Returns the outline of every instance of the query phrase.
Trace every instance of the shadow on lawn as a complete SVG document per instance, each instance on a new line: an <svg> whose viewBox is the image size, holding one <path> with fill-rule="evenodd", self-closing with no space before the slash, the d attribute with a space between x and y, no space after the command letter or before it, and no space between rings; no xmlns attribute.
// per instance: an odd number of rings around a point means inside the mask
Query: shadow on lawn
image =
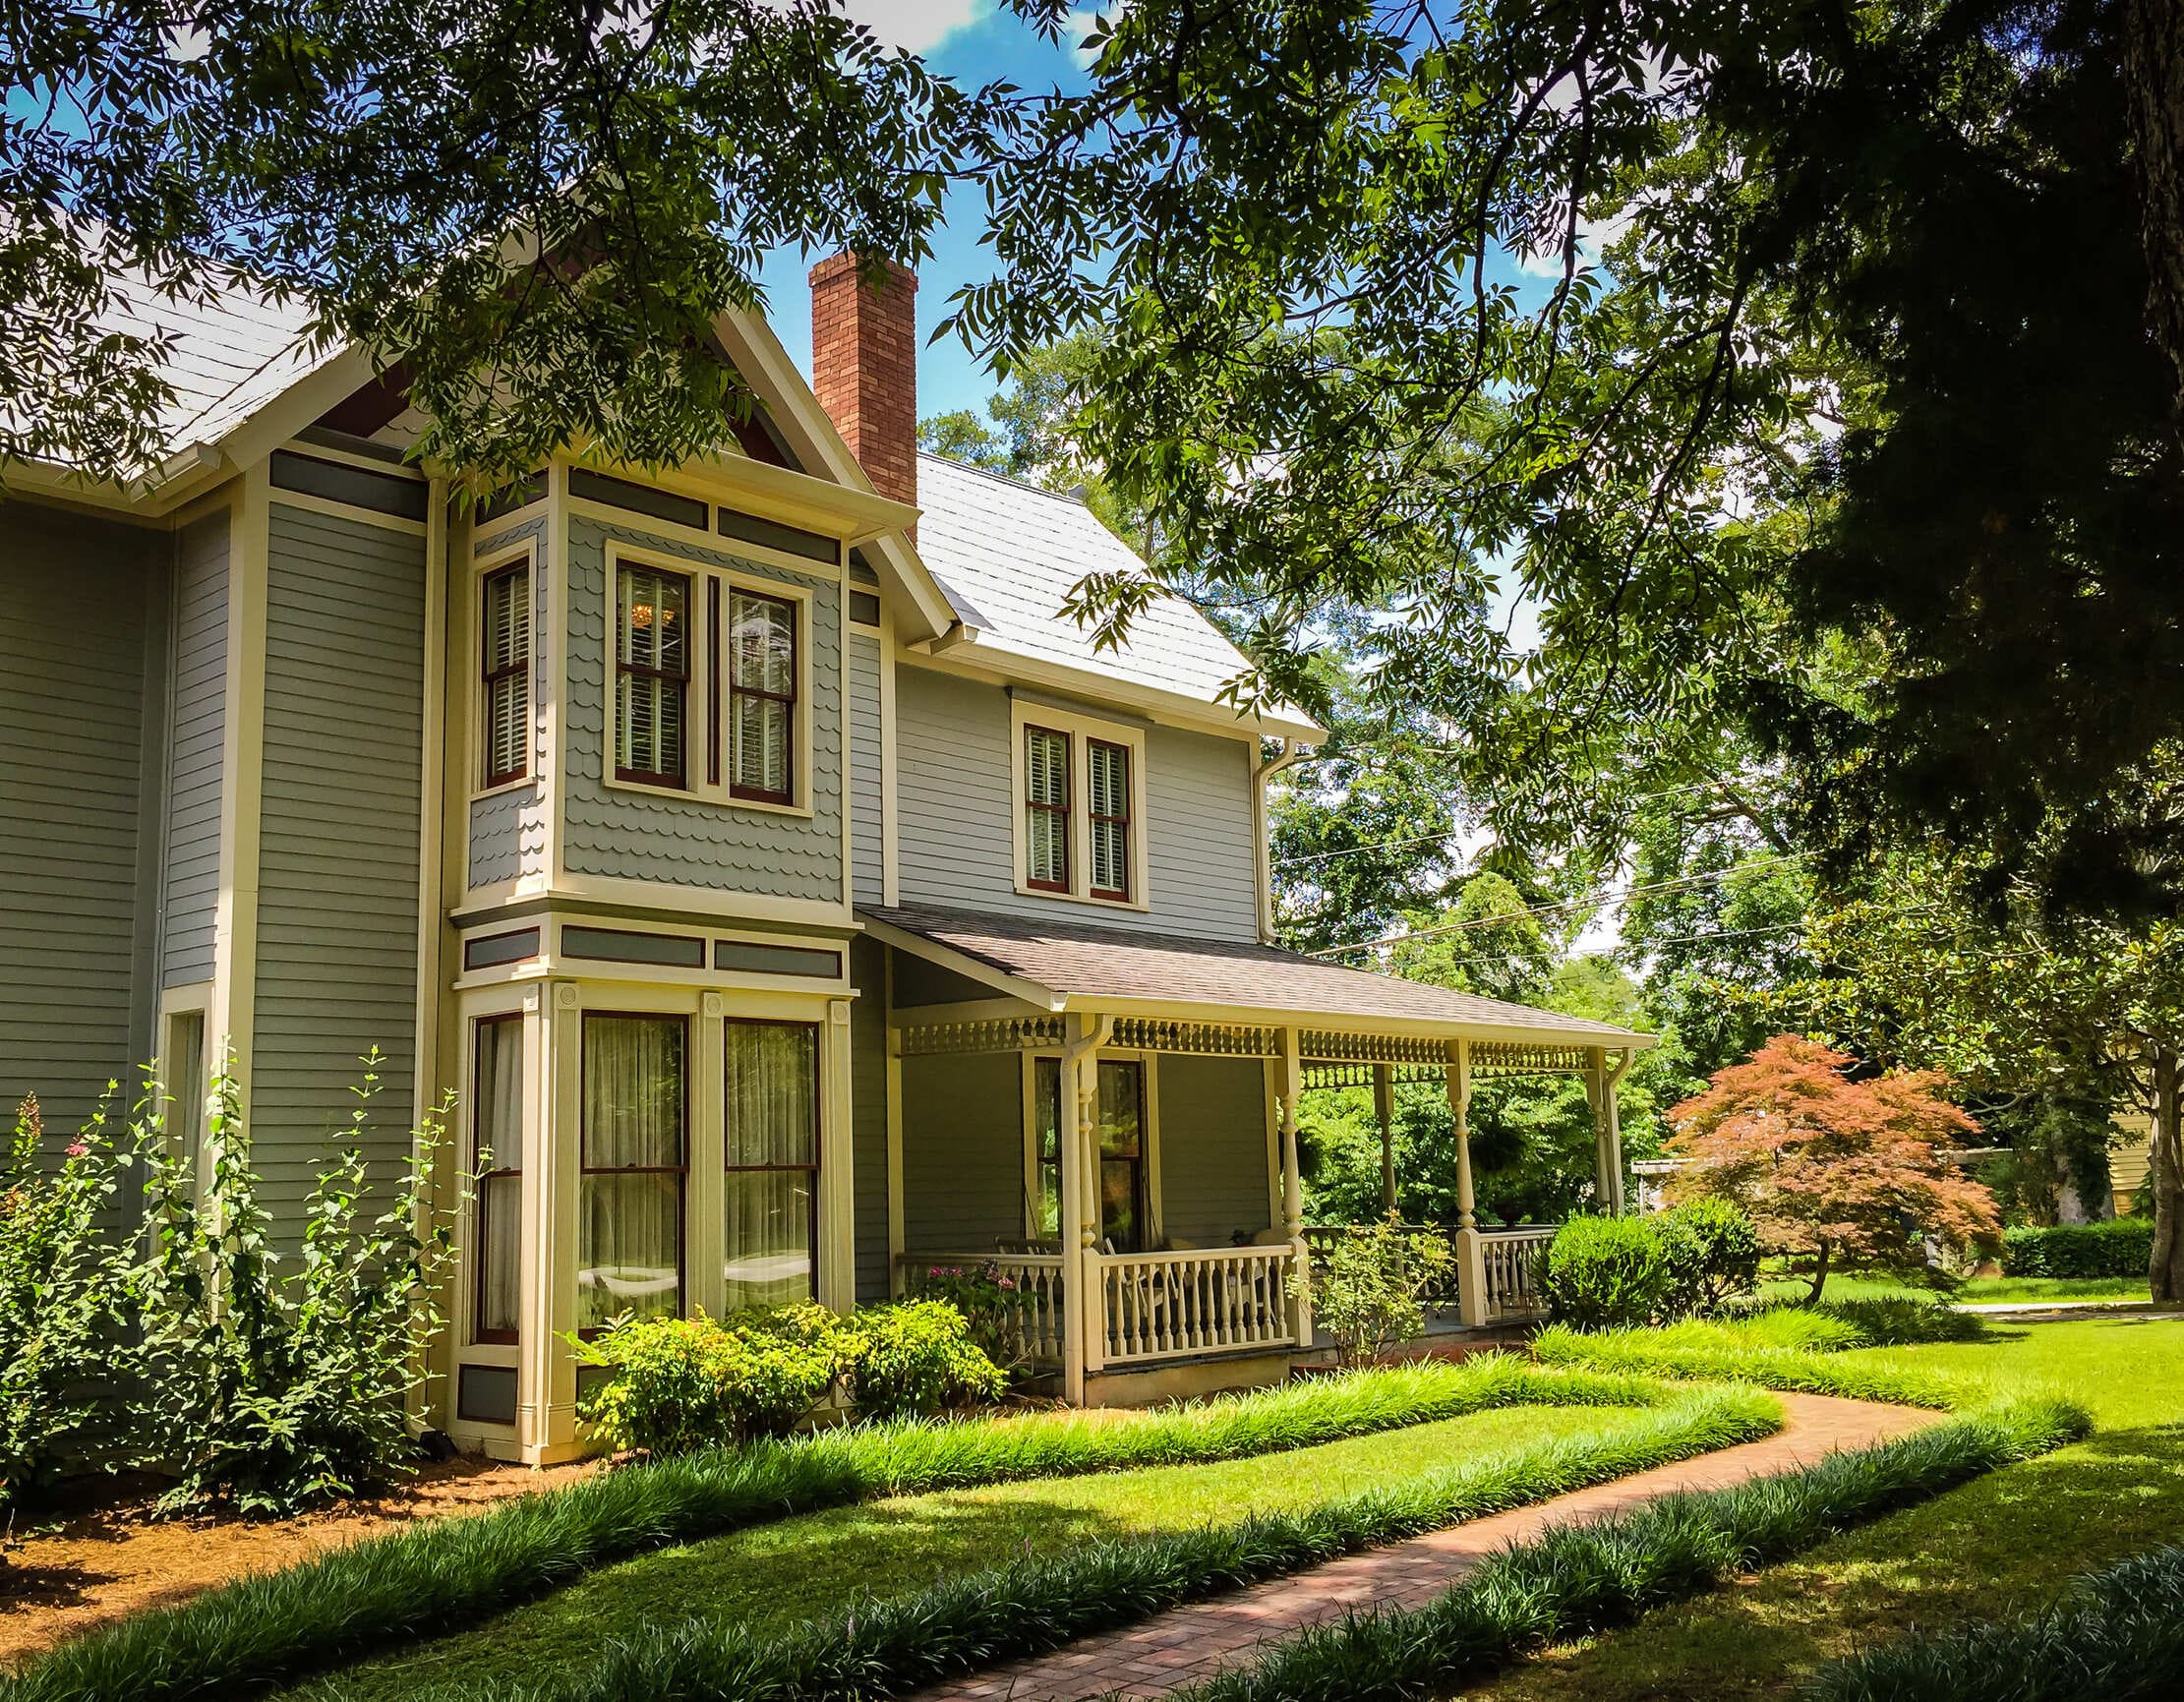
<svg viewBox="0 0 2184 1702"><path fill-rule="evenodd" d="M474 1630L397 1652L284 1692L285 1702L392 1702L428 1684L563 1679L595 1663L604 1644L656 1623L675 1623L690 1616L730 1618L759 1629L783 1629L796 1621L837 1612L861 1595L899 1596L923 1589L947 1577L1029 1553L1051 1554L1105 1537L1133 1534L1131 1524L1085 1507L1015 1495L1004 1497L971 1493L845 1507L657 1553L610 1567L561 1592L511 1612Z"/></svg>

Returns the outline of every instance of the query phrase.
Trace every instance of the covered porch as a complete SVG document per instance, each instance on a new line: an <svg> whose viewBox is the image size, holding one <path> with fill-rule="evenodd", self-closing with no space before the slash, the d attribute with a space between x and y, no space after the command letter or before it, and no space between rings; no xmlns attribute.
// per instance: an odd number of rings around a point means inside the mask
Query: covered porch
<svg viewBox="0 0 2184 1702"><path fill-rule="evenodd" d="M1444 1325L1476 1330L1531 1316L1533 1255L1552 1229L1485 1230L1476 1222L1468 1141L1472 1084L1492 1076L1581 1074L1595 1105L1600 1201L1622 1210L1622 1167L1615 1086L1633 1051L1651 1039L1612 1027L1332 966L1267 947L933 910L872 910L864 917L874 937L891 948L887 1018L890 1263L896 1292L913 1292L955 1271L989 1271L1010 1285L1020 1357L1072 1403L1117 1403L1278 1379L1313 1349L1311 1252L1342 1231L1307 1225L1298 1153L1299 1107L1314 1089L1372 1086L1386 1137L1396 1084L1431 1080L1446 1093L1452 1116L1460 1214L1447 1230L1457 1263L1452 1291L1431 1297Z"/></svg>

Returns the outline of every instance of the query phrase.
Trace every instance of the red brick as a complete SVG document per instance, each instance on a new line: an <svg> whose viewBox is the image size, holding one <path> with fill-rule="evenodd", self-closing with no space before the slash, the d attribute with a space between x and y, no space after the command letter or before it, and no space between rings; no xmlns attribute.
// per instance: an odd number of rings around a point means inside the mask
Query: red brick
<svg viewBox="0 0 2184 1702"><path fill-rule="evenodd" d="M915 273L892 262L883 262L877 287L867 286L856 256L842 253L818 264L810 272L813 320L813 390L880 495L914 504L916 499L915 452L916 416Z"/></svg>

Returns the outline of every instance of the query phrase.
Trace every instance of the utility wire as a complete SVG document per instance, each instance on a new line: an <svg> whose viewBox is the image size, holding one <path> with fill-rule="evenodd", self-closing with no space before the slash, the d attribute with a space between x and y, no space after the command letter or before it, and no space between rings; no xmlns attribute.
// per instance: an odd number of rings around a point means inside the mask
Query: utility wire
<svg viewBox="0 0 2184 1702"><path fill-rule="evenodd" d="M1472 930L1507 921L1619 903L1633 897L1702 886L1757 870L1802 861L1816 853L1808 851L1737 864L1725 869L1627 887L1618 891L1597 893L1581 899L1540 906L1392 934L1373 940L1325 949L1307 955L1317 958L1327 958L1367 951L1407 941Z"/></svg>
<svg viewBox="0 0 2184 1702"><path fill-rule="evenodd" d="M1272 866L1277 869L1321 863L1387 851L1443 842L1459 837L1470 830L1459 828L1443 833L1378 842L1317 853L1304 854L1274 859ZM1634 795L1626 801L1635 803L1695 792L1713 792L1719 789L1713 783L1706 783Z"/></svg>

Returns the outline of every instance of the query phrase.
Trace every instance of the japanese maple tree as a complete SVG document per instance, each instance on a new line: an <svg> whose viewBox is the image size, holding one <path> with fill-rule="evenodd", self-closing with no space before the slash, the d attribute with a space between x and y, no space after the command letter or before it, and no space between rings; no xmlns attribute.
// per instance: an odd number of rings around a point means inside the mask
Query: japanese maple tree
<svg viewBox="0 0 2184 1702"><path fill-rule="evenodd" d="M1716 1072L1707 1090L1674 1108L1669 1150L1688 1161L1668 1187L1671 1198L1725 1197L1750 1214L1766 1252L1813 1259L1812 1300L1818 1300L1834 1262L1909 1271L1923 1263L1922 1241L1930 1237L1953 1249L1992 1246L1999 1234L1999 1217L1988 1189L1959 1173L1942 1150L1980 1131L1977 1121L1938 1094L1943 1078L1931 1072L1901 1072L1859 1083L1846 1077L1851 1058L1802 1036L1781 1033L1740 1063Z"/></svg>

